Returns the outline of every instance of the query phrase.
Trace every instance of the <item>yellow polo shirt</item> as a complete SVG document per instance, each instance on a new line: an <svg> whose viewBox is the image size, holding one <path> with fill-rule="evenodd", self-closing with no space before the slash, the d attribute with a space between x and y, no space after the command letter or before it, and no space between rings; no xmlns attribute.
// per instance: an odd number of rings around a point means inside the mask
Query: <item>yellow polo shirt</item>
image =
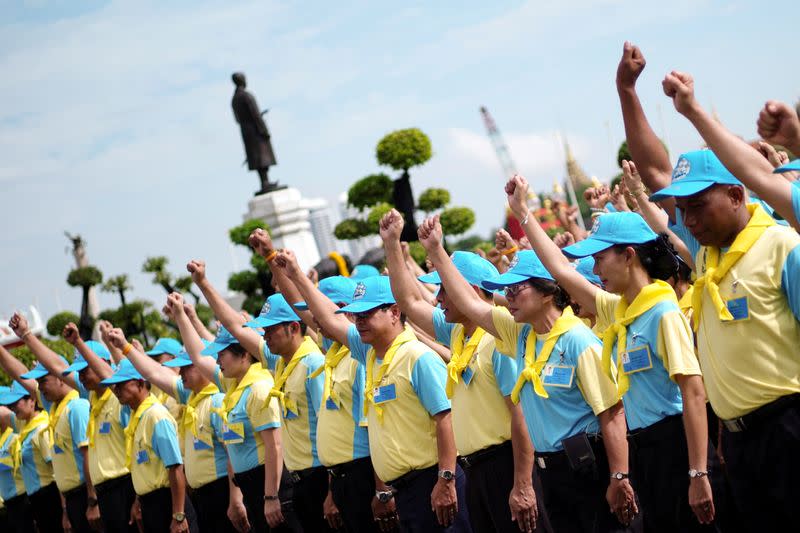
<svg viewBox="0 0 800 533"><path fill-rule="evenodd" d="M83 455L80 448L88 446L88 440L86 430L89 417L89 402L76 396L66 404L53 430L52 459L54 477L59 490L63 493L84 484ZM77 391L72 393L77 395ZM53 416L51 412L51 421Z"/></svg>
<svg viewBox="0 0 800 533"><path fill-rule="evenodd" d="M797 320L800 314L800 236L792 229L777 225L768 228L753 245L733 266L719 282L720 295L729 307L736 305L738 319L722 322L707 292L703 290L700 322L697 334L697 348L709 400L716 414L724 420L740 417L783 396L800 392L800 325ZM703 246L695 257L699 277L705 273L706 250Z"/></svg>
<svg viewBox="0 0 800 533"><path fill-rule="evenodd" d="M167 467L183 463L179 447L175 421L166 408L160 403L156 402L143 413L135 432L133 445L131 467L131 476L136 494L141 496L161 488L169 487L169 481Z"/></svg>
<svg viewBox="0 0 800 533"><path fill-rule="evenodd" d="M90 473L93 485L98 485L106 481L126 475L129 471L125 463L125 441L124 430L130 418L130 408L122 405L114 394L109 391L109 395L103 401L104 392L99 397L94 391L90 395L90 407L94 408L101 401L102 405L97 413L88 451Z"/></svg>

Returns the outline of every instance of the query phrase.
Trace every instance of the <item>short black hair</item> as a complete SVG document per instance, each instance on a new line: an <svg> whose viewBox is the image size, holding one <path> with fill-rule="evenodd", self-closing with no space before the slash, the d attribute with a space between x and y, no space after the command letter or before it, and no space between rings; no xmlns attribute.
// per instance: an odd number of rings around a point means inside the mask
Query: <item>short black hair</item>
<svg viewBox="0 0 800 533"><path fill-rule="evenodd" d="M650 278L664 281L678 274L679 266L678 255L669 239L667 233L660 233L654 240L641 244L621 244L613 246L617 253L622 253L629 246L633 248L639 258L640 262L647 272Z"/></svg>
<svg viewBox="0 0 800 533"><path fill-rule="evenodd" d="M533 288L546 296L552 295L554 303L558 309L563 310L570 305L571 298L565 289L563 289L560 285L553 281L541 278L532 278L527 281Z"/></svg>

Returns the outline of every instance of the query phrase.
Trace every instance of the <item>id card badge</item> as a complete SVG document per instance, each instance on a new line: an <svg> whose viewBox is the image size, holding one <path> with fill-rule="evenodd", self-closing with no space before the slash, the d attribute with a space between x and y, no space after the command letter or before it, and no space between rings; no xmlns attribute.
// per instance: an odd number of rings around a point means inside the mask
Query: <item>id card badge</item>
<svg viewBox="0 0 800 533"><path fill-rule="evenodd" d="M726 307L733 317L733 321L742 321L750 319L749 310L749 306L747 296L741 296L743 297L727 300Z"/></svg>
<svg viewBox="0 0 800 533"><path fill-rule="evenodd" d="M652 368L652 360L650 348L648 344L645 344L634 348L622 354L623 370L624 374L631 374L642 371L647 370Z"/></svg>
<svg viewBox="0 0 800 533"><path fill-rule="evenodd" d="M193 449L196 451L201 451L214 449L210 445L203 441L195 437L193 437Z"/></svg>
<svg viewBox="0 0 800 533"><path fill-rule="evenodd" d="M380 404L395 400L396 396L395 384L388 384L383 386L375 388L373 392L373 400L375 404Z"/></svg>
<svg viewBox="0 0 800 533"><path fill-rule="evenodd" d="M139 450L136 456L136 460L137 464L141 464L148 463L149 461L149 456L147 451L145 450Z"/></svg>
<svg viewBox="0 0 800 533"><path fill-rule="evenodd" d="M336 401L335 401L329 396L326 401L325 404L327 410L339 410L339 406Z"/></svg>
<svg viewBox="0 0 800 533"><path fill-rule="evenodd" d="M111 423L107 421L106 422L102 422L99 428L98 433L101 434L110 434L111 430Z"/></svg>
<svg viewBox="0 0 800 533"><path fill-rule="evenodd" d="M223 424L223 441L227 444L241 444L244 440L244 430L243 423L232 423L228 424Z"/></svg>
<svg viewBox="0 0 800 533"><path fill-rule="evenodd" d="M546 364L542 372L542 381L545 386L549 386L565 388L571 388L573 382L575 367L567 365Z"/></svg>
<svg viewBox="0 0 800 533"><path fill-rule="evenodd" d="M461 375L461 379L463 380L464 384L468 386L471 382L474 377L475 372L472 368L468 366L464 370Z"/></svg>

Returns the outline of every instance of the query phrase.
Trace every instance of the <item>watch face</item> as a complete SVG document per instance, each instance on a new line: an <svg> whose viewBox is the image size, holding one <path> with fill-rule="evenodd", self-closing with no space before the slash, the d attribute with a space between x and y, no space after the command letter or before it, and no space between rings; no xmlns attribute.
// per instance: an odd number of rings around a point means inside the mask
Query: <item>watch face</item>
<svg viewBox="0 0 800 533"><path fill-rule="evenodd" d="M442 470L440 473L440 477L448 481L454 479L454 474L452 471L446 470Z"/></svg>

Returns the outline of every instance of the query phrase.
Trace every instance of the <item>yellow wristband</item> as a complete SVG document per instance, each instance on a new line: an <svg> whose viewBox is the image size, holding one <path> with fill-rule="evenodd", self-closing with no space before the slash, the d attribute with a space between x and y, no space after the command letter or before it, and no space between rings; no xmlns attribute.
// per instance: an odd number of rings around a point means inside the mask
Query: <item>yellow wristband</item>
<svg viewBox="0 0 800 533"><path fill-rule="evenodd" d="M505 250L500 251L501 255L506 256L512 255L518 251L518 246L515 245Z"/></svg>
<svg viewBox="0 0 800 533"><path fill-rule="evenodd" d="M265 257L265 261L269 262L273 260L277 255L278 252L275 250L271 250Z"/></svg>
<svg viewBox="0 0 800 533"><path fill-rule="evenodd" d="M127 356L134 347L133 346L131 343L127 343L123 348L122 351L123 355L125 355Z"/></svg>

